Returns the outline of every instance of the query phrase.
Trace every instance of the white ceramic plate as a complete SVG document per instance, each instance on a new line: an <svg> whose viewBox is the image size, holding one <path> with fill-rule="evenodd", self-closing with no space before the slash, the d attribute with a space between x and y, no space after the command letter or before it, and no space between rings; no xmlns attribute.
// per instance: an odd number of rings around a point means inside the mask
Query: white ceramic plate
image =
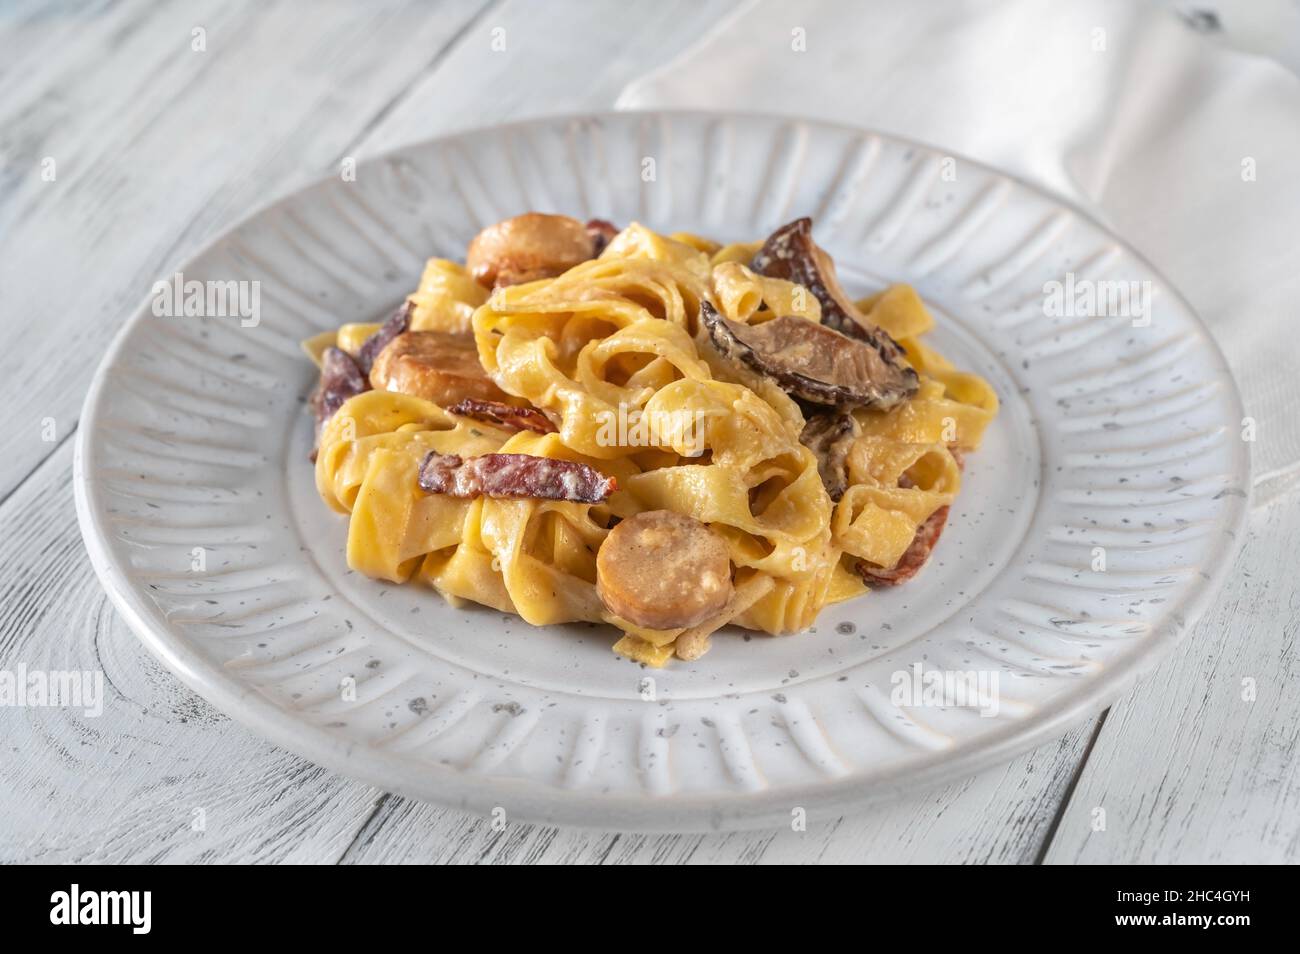
<svg viewBox="0 0 1300 954"><path fill-rule="evenodd" d="M327 180L260 211L183 267L185 280L260 281L261 323L244 328L238 318L160 318L146 305L117 337L88 394L77 444L76 499L88 550L107 591L151 650L212 703L288 749L389 790L510 819L630 829L703 829L788 824L792 811L839 812L887 792L956 777L1053 738L1114 698L1171 646L1205 605L1232 559L1250 485L1238 394L1219 352L1186 303L1140 256L1083 214L1013 178L895 137L761 116L631 113L523 123L411 146L360 166L355 181ZM811 633L780 638L721 635L699 662L648 671L610 653L613 631L588 625L537 629L488 609L451 610L431 591L361 579L344 565L345 522L317 500L307 459L311 425L302 403L315 377L297 342L316 331L383 315L414 285L426 256L461 257L467 241L484 225L531 208L747 240L806 213L852 287L913 282L939 318L933 341L959 365L988 377L1004 406L977 455L932 563L910 584L826 609ZM1047 317L1044 284L1070 274L1087 281L1151 282L1150 325L1124 317ZM968 707L898 706L892 677L919 662L928 670L998 673L1001 705L994 717ZM339 692L346 676L356 679L355 700Z"/></svg>

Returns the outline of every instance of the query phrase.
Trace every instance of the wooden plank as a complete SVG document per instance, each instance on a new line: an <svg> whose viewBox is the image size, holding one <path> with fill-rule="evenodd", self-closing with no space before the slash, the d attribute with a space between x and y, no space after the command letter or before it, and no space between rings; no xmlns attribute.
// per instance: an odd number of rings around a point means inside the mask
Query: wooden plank
<svg viewBox="0 0 1300 954"><path fill-rule="evenodd" d="M77 708L0 707L0 732L6 755L1 761L0 862L330 862L344 851L372 810L378 793L266 744L191 693L144 649L113 609L92 573L77 526L70 482L71 446L64 446L6 503L0 552L0 667L11 672L96 671L103 673L103 713L94 717Z"/></svg>
<svg viewBox="0 0 1300 954"><path fill-rule="evenodd" d="M1300 595L1295 584L1296 556L1300 551L1300 496L1294 493L1254 512L1236 569L1215 605L1169 660L1111 710L1045 859L1047 863L1159 864L1166 863L1294 863L1300 859L1300 695L1295 688L1300 682ZM1098 811L1104 811L1105 831L1093 830Z"/></svg>
<svg viewBox="0 0 1300 954"><path fill-rule="evenodd" d="M166 8L144 1L87 10L93 18L47 16L0 20L4 189L0 191L0 284L6 315L22 322L22 346L0 354L0 393L12 410L0 424L0 499L32 475L0 509L7 533L0 545L0 660L5 668L102 670L109 681L105 713L95 720L61 709L0 709L0 729L12 754L0 767L5 795L0 832L0 861L332 861L340 855L372 812L379 793L273 748L194 697L148 655L113 611L89 568L76 526L69 481L72 436L82 393L108 339L156 278L260 201L329 170L348 146L486 5L462 0L438 6L390 3L332 8L329 16L301 17L302 9L251 2ZM207 50L189 49L195 26L206 28ZM54 182L39 178L44 156L55 158ZM408 43L419 57L392 57L386 51ZM55 420L54 441L43 424Z"/></svg>
<svg viewBox="0 0 1300 954"><path fill-rule="evenodd" d="M620 3L533 2L529 0L511 0L493 5L357 147L363 155L454 130L478 127L522 118L610 109L625 85L688 47L735 6L713 0L676 0L636 5L635 11Z"/></svg>
<svg viewBox="0 0 1300 954"><path fill-rule="evenodd" d="M489 821L395 797L387 798L342 859L344 863L527 864L1021 863L1032 863L1041 853L1058 807L1092 735L1095 719L1059 740L995 769L936 790L887 802L858 814L829 823L810 822L806 831L746 832L711 835L657 835L586 832L509 823L495 831Z"/></svg>
<svg viewBox="0 0 1300 954"><path fill-rule="evenodd" d="M0 291L6 316L23 330L22 345L0 351L0 399L9 411L0 422L0 501L58 445L43 439L49 418L62 438L77 421L82 396L110 338L160 275L170 275L184 258L266 199L333 170L353 140L436 60L440 51L485 8L486 0L447 0L436 5L401 2L334 4L305 16L302 5L243 2L168 5L132 0L91 11L89 17L45 16L0 21L0 57L5 94L0 100L3 187L0 191ZM205 30L205 50L191 49L198 28Z"/></svg>

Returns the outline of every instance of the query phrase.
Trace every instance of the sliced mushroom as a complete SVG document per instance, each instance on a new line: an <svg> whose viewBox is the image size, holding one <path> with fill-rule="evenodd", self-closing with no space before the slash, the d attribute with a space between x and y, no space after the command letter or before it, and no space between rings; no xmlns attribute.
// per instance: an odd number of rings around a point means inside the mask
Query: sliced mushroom
<svg viewBox="0 0 1300 954"><path fill-rule="evenodd" d="M875 347L798 316L783 316L752 326L722 317L707 300L701 303L700 316L716 349L726 358L744 364L773 379L788 393L816 404L843 407L868 406L889 409L916 391L916 374L908 367L912 387L905 387L900 366L888 364Z"/></svg>
<svg viewBox="0 0 1300 954"><path fill-rule="evenodd" d="M394 391L427 399L443 407L449 407L467 398L491 401L508 401L508 396L488 376L480 362L474 338L435 331L409 331L396 336L377 356L370 371L370 382L376 390Z"/></svg>
<svg viewBox="0 0 1300 954"><path fill-rule="evenodd" d="M621 521L610 531L597 553L597 591L608 610L638 626L663 630L695 626L721 611L732 595L731 566L726 543L705 524L689 516L671 511L662 510L641 513Z"/></svg>
<svg viewBox="0 0 1300 954"><path fill-rule="evenodd" d="M843 496L848 487L847 458L853 443L861 434L861 427L850 411L839 409L827 409L815 412L808 416L805 426L800 436L800 441L813 451L818 460L818 471L824 485L832 500L838 502Z"/></svg>
<svg viewBox="0 0 1300 954"><path fill-rule="evenodd" d="M817 298L821 306L823 324L867 344L879 354L883 368L888 369L889 379L878 382L886 391L904 396L914 393L918 386L917 373L905 363L902 349L895 340L861 313L839 284L832 258L812 240L812 220L804 216L773 232L751 262L751 268L758 273L791 281L804 286Z"/></svg>
<svg viewBox="0 0 1300 954"><path fill-rule="evenodd" d="M485 287L501 287L557 276L594 256L596 240L588 226L567 216L530 212L497 223L481 231L470 243L467 253L467 267L474 279Z"/></svg>

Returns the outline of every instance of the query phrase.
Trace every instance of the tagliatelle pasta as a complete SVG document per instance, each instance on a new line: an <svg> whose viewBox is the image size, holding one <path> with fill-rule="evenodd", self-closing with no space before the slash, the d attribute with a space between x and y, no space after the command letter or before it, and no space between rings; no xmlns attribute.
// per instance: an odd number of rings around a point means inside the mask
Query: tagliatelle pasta
<svg viewBox="0 0 1300 954"><path fill-rule="evenodd" d="M348 515L348 565L365 575L394 582L421 581L455 604L467 600L514 614L535 625L577 621L606 622L623 632L614 649L649 666L703 654L713 633L729 624L774 634L804 631L826 604L863 594L872 569L893 569L918 537L918 528L952 503L961 486L961 453L977 448L998 403L986 381L955 369L920 340L933 323L915 291L898 285L849 307L900 347L899 358L881 349L898 386L873 403L856 395L852 379L825 386L849 397L820 408L799 397L764 362L794 360L791 355L731 354L717 345L718 322L755 328L782 315L821 325L827 308L842 311L824 292L750 267L763 242L724 246L690 235L663 236L634 223L621 231L592 258L550 276L488 290L456 262L431 260L397 332L472 334L482 372L497 389L555 428L514 429L501 411L466 416L377 380L382 361L364 370L374 388L351 396L320 427L315 469L318 492L330 507ZM700 622L656 629L617 614L613 582L598 580L597 556L614 526L658 510L689 517L724 545L731 572L724 591ZM419 472L432 451L435 460L502 454L577 462L600 472L617 488L596 502L503 495L455 496L421 490ZM818 414L841 415L833 463L805 441L808 420ZM369 328L350 327L312 342L316 357L333 348L355 357ZM834 500L825 481L827 466L842 468L843 486ZM845 345L847 355L875 343L866 335Z"/></svg>

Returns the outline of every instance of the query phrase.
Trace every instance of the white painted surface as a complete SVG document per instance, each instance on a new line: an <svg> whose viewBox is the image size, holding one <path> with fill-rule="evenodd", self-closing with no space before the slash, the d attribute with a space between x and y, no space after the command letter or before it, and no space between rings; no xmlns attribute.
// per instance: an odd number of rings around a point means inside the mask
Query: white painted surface
<svg viewBox="0 0 1300 954"><path fill-rule="evenodd" d="M0 354L0 527L0 668L102 669L110 683L100 719L51 708L0 709L0 861L561 861L749 863L791 861L1296 861L1300 856L1300 790L1295 769L1300 697L1294 690L1300 613L1294 580L1300 521L1295 493L1254 514L1245 550L1215 608L1147 684L1155 690L1124 699L1104 718L999 770L805 832L716 836L604 835L509 825L499 833L477 819L400 799L327 773L258 739L187 692L151 659L112 611L93 577L78 534L69 481L72 435L85 387L108 339L151 284L256 205L337 167L338 160L458 127L523 116L608 106L622 86L713 22L722 5L694 2L659 4L631 31L622 4L560 8L525 2L414 4L198 4L181 9L140 0L97 8L90 19L61 12L0 14L0 319L12 345ZM207 52L191 50L192 29L206 29ZM1245 676L1256 680L1256 702L1240 699ZM506 52L489 47L495 28L505 29ZM57 179L41 180L44 158L55 159ZM1105 809L1106 831L1095 831L1096 807Z"/></svg>

